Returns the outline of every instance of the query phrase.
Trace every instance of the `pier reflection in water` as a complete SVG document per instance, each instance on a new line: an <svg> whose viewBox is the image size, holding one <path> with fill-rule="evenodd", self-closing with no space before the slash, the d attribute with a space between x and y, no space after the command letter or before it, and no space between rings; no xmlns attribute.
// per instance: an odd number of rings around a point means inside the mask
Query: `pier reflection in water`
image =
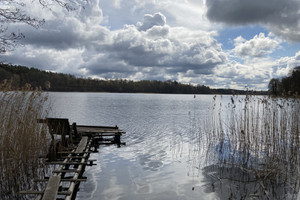
<svg viewBox="0 0 300 200"><path fill-rule="evenodd" d="M104 146L99 149L99 153L91 155L91 159L97 159L97 167L87 168L85 174L89 181L81 184L77 199L295 199L299 198L299 117L299 103L288 100L272 100L259 97L246 98L245 96L235 97L227 96L219 97L199 95L195 98L191 95L127 94L71 93L49 93L55 108L54 112L56 117L68 117L71 122L75 121L81 124L93 125L98 124L112 126L117 125L128 133L121 138L127 145L120 148L112 146ZM76 113L73 108L78 108Z"/></svg>

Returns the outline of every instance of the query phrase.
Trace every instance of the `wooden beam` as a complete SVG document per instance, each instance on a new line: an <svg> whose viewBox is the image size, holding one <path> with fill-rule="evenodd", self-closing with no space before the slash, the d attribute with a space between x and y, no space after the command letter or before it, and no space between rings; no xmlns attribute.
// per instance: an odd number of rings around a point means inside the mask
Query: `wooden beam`
<svg viewBox="0 0 300 200"><path fill-rule="evenodd" d="M90 128L94 128L107 129L118 129L118 126L97 126L83 125L77 125L77 127L79 127L86 128L86 127Z"/></svg>
<svg viewBox="0 0 300 200"><path fill-rule="evenodd" d="M44 194L44 191L20 191L19 194L34 195L40 195ZM72 193L68 191L61 191L56 193L58 194L56 195L69 195ZM56 198L54 199L56 200Z"/></svg>
<svg viewBox="0 0 300 200"><path fill-rule="evenodd" d="M76 192L75 191L77 185L76 182L70 182L69 189L69 191L72 193L64 198L66 199L64 200L70 200L75 199ZM89 153L89 148L92 142L92 140L89 140L87 146L86 144L87 148L83 151L84 155L82 156L87 156ZM81 175L81 173L75 173L73 177L74 179L78 179ZM78 170L84 170L84 165L78 165ZM81 162L85 162L85 161L84 157L81 161Z"/></svg>
<svg viewBox="0 0 300 200"><path fill-rule="evenodd" d="M88 180L85 178L76 179L70 178L71 179L63 178L62 177L61 182L83 182ZM34 182L47 182L50 180L48 179L35 179Z"/></svg>
<svg viewBox="0 0 300 200"><path fill-rule="evenodd" d="M94 162L98 160L95 159L91 159L89 160L85 160L85 162L80 161L82 160L75 161L69 160L71 161L54 161L44 163L47 165L51 165L51 164L55 165L59 164L60 165L66 165L70 164L71 165L80 164L84 164L88 162ZM87 157L83 157L80 159L84 159Z"/></svg>
<svg viewBox="0 0 300 200"><path fill-rule="evenodd" d="M80 133L84 136L95 136L93 137L102 136L112 136L121 135L124 133L120 132L98 132L94 133L90 132L82 132Z"/></svg>
<svg viewBox="0 0 300 200"><path fill-rule="evenodd" d="M82 137L82 138L76 150L75 149L75 153L83 153L83 152L85 149L87 145L88 139L88 137Z"/></svg>
<svg viewBox="0 0 300 200"><path fill-rule="evenodd" d="M75 156L70 155L72 156L62 156L59 158L66 159L64 158L73 159L82 159L82 158L86 159L89 157L87 156L79 156L73 155Z"/></svg>
<svg viewBox="0 0 300 200"><path fill-rule="evenodd" d="M79 172L77 173L81 172L81 170L75 169L68 169L66 170L54 170L53 173L68 173L77 172L75 173Z"/></svg>
<svg viewBox="0 0 300 200"><path fill-rule="evenodd" d="M19 194L33 194L37 195L36 200L54 200L61 195L65 195L65 200L70 200L75 199L77 187L79 187L80 181L86 181L86 178L81 178L84 171L86 165L93 165L94 160L88 160L90 153L95 153L89 149L95 145L95 147L99 147L99 140L107 140L111 143L117 142L120 146L120 137L124 132L118 129L118 127L92 126L78 126L74 123L71 127L68 123L62 123L67 121L67 119L47 118L47 120L38 120L38 122L43 123L48 122L47 124L53 125L52 129L48 128L55 134L61 134L63 138L63 136L68 135L69 131L64 131L64 127L65 128L69 130L73 127L74 134L77 138L76 142L73 141L72 147L69 151L66 146L63 152L59 152L62 157L58 158L59 160L47 163L45 164L52 164L59 165L57 169L52 171L52 176L48 178L47 176L43 179L37 179L33 181L40 182L47 182L45 190L39 191L23 191ZM59 132L54 132L58 126L63 130L57 130ZM69 165L74 165L73 169L69 169ZM81 137L81 133L86 133L86 136ZM56 122L59 122L57 126L54 126ZM73 147L78 143L77 147ZM66 183L60 184L63 182L68 182ZM60 123L64 124L60 126ZM73 137L70 134L69 137ZM53 122L53 124L49 123L50 122ZM78 131L76 135L76 130ZM77 139L81 139L80 141Z"/></svg>
<svg viewBox="0 0 300 200"><path fill-rule="evenodd" d="M70 161L66 162L60 161L55 161L46 163L44 164L48 165L78 165L82 164L83 165L87 165L88 163L89 162L85 162L77 161L79 162L73 161L74 162Z"/></svg>
<svg viewBox="0 0 300 200"><path fill-rule="evenodd" d="M57 195L60 183L61 177L59 176L51 176L47 184L42 200L56 200Z"/></svg>

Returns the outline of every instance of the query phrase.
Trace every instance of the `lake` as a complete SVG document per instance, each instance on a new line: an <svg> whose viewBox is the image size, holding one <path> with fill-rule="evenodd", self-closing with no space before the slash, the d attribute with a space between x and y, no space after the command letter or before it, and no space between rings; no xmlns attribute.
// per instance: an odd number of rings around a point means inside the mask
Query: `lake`
<svg viewBox="0 0 300 200"><path fill-rule="evenodd" d="M280 149L280 153L285 153L285 158L275 157L279 153L274 151L274 145L270 147L262 146L261 142L269 141L271 137L267 134L258 137L256 134L249 134L251 128L249 124L261 132L260 123L256 118L261 115L261 108L265 109L262 104L256 103L262 101L256 99L251 103L246 104L257 108L256 112L243 113L242 117L249 116L248 124L243 124L242 134L237 134L232 132L230 136L225 134L238 128L232 111L239 113L245 109L244 104L233 103L238 101L243 102L244 97L219 96L209 95L185 95L163 94L126 94L104 93L49 93L52 108L50 117L58 117L69 118L70 123L75 122L79 125L99 125L112 126L116 125L127 133L120 139L127 144L118 149L115 145L107 146L101 146L98 153L91 154L90 159L97 159L97 166L87 167L84 174L89 180L80 184L80 190L77 195L77 199L165 199L248 199L262 198L299 199L299 182L297 178L299 174L299 139L291 141L290 136L283 145L274 139L273 143ZM284 168L268 171L272 163ZM292 163L288 160L291 156L294 159ZM291 174L296 180L290 178ZM286 172L291 173L285 176Z"/></svg>

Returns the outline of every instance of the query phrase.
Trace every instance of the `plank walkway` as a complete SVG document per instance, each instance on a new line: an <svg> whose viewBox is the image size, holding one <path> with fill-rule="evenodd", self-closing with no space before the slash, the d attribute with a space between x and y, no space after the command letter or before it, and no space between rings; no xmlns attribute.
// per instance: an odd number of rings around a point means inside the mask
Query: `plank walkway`
<svg viewBox="0 0 300 200"><path fill-rule="evenodd" d="M42 200L51 200L56 199L60 183L61 177L62 176L51 176L47 184Z"/></svg>
<svg viewBox="0 0 300 200"><path fill-rule="evenodd" d="M64 144L68 144L71 142L72 149L66 146L67 151L56 152L61 156L44 164L56 166L56 168L52 170L52 175L48 178L33 180L36 182L45 182L47 183L44 190L40 191L21 191L20 194L31 195L37 195L35 200L55 200L57 199L74 200L78 191L80 182L87 180L83 176L83 174L86 166L92 166L96 160L89 160L90 153L96 152L100 144L116 144L119 146L122 144L120 140L121 135L125 133L117 127L99 126L88 126L82 125L78 126L74 123L66 128L69 123L68 119L50 118L43 120L39 120L40 123L52 122L48 126L52 139L55 134L61 135L61 140ZM80 139L74 149L74 141L78 141L79 137ZM102 137L109 137L113 139L105 139ZM90 150L94 147L94 151ZM106 142L110 140L110 143Z"/></svg>
<svg viewBox="0 0 300 200"><path fill-rule="evenodd" d="M86 147L88 141L88 137L87 136L83 136L85 137L81 137L83 138L81 139L79 144L76 150L75 149L75 154L79 154L83 152Z"/></svg>

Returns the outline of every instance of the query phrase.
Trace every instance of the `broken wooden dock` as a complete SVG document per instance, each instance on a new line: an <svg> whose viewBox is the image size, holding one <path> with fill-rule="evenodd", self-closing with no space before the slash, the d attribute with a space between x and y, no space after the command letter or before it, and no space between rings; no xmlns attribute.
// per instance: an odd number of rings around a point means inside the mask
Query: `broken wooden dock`
<svg viewBox="0 0 300 200"><path fill-rule="evenodd" d="M123 144L120 139L121 135L125 133L116 126L115 127L105 126L96 126L76 125L76 122L70 125L68 119L62 118L48 118L46 119L39 120L40 123L47 123L53 142L55 145L54 135L60 135L60 148L53 148L60 150L56 152L54 157L48 158L48 162L44 163L47 165L53 165L54 169L51 176L35 180L37 182L46 182L46 185L44 189L40 191L21 191L20 194L29 195L36 195L36 200L53 200L60 199L71 200L75 199L77 191L78 191L80 182L87 180L83 175L86 166L93 166L96 160L89 160L90 153L97 152L97 148L102 144L117 144L119 148Z"/></svg>

